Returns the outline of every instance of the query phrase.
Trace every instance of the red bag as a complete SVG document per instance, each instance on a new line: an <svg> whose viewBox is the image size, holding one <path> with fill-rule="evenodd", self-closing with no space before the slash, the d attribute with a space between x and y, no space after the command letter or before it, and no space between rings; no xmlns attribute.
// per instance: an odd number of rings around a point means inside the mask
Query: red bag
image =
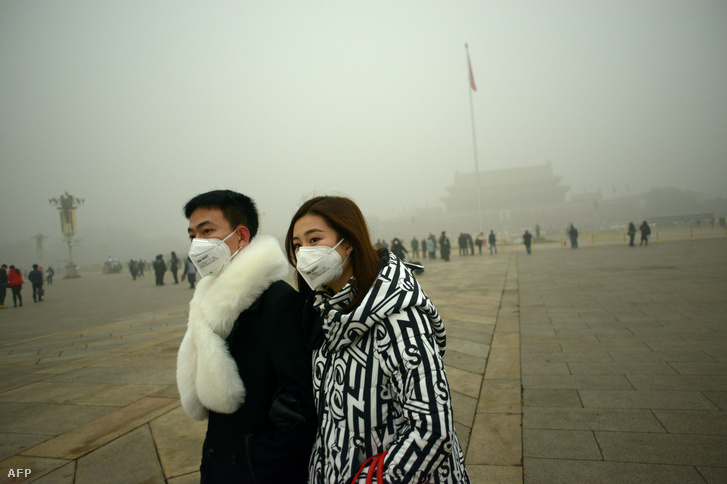
<svg viewBox="0 0 727 484"><path fill-rule="evenodd" d="M376 474L376 484L383 484L383 474L384 462L386 451L375 455L366 460L354 477L351 484L356 484L363 470L369 467L369 470L367 474L366 484L373 484L374 471Z"/></svg>

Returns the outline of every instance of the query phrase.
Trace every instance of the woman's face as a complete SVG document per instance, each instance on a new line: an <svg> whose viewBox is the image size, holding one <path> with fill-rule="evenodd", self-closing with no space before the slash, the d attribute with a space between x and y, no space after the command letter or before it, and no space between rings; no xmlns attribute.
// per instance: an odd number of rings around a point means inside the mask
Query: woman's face
<svg viewBox="0 0 727 484"><path fill-rule="evenodd" d="M333 247L339 242L341 237L334 229L330 227L325 218L314 214L307 214L298 219L294 225L292 241L295 254L300 247L319 246ZM350 252L350 245L344 241L336 250L342 255L342 259L346 258ZM344 246L348 246L348 251Z"/></svg>
<svg viewBox="0 0 727 484"><path fill-rule="evenodd" d="M296 221L293 228L292 240L293 248L296 254L300 247L321 246L333 247L341 241L339 234L327 223L326 219L318 215L312 214L306 214ZM343 274L340 279L329 285L338 292L348 281L352 275L352 271L350 261L344 263ZM342 260L346 260L352 251L352 246L348 241L344 240L335 250L340 254Z"/></svg>

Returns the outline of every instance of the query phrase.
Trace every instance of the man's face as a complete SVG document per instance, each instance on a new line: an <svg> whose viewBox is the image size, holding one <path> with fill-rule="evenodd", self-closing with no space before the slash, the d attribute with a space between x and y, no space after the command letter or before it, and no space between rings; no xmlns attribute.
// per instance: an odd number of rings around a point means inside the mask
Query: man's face
<svg viewBox="0 0 727 484"><path fill-rule="evenodd" d="M249 231L247 227L241 226L235 228L230 225L219 208L198 208L191 213L189 220L188 234L191 240L195 238L214 239L224 240L228 236L234 231L235 233L224 242L228 245L231 254L232 254L249 244Z"/></svg>

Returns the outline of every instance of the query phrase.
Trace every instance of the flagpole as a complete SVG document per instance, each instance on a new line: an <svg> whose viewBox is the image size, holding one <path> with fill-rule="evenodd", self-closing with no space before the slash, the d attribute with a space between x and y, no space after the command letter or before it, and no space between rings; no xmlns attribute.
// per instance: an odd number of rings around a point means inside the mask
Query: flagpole
<svg viewBox="0 0 727 484"><path fill-rule="evenodd" d="M478 205L478 219L481 233L485 231L483 229L482 212L481 189L481 183L479 170L475 123L472 92L476 90L476 87L472 70L467 43L465 43L468 67L468 77L469 85L468 89L470 105L472 134L474 159Z"/></svg>

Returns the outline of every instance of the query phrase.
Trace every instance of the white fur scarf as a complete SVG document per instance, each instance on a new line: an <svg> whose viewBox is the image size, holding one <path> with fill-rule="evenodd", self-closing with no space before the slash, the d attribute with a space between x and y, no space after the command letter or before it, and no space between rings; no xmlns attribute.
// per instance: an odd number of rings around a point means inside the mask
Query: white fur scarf
<svg viewBox="0 0 727 484"><path fill-rule="evenodd" d="M268 235L257 235L249 245L239 252L219 276L208 275L199 282L190 305L188 327L179 349L177 361L177 383L183 408L192 419L203 420L208 417L208 409L220 413L234 413L245 401L245 388L238 372L236 363L228 350L225 339L230 333L239 314L251 306L271 284L284 278L288 271L287 261L276 239Z"/></svg>

